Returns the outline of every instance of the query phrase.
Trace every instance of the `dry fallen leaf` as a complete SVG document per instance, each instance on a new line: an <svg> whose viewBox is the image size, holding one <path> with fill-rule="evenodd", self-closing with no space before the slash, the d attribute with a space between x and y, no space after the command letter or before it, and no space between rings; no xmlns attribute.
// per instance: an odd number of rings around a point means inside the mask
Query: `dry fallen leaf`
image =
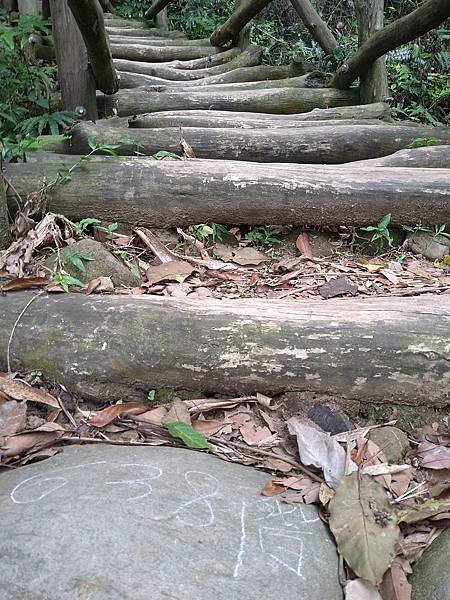
<svg viewBox="0 0 450 600"><path fill-rule="evenodd" d="M342 295L347 294L355 295L358 290L357 286L352 285L346 277L343 276L332 279L326 283L319 287L319 292L322 297L326 299Z"/></svg>
<svg viewBox="0 0 450 600"><path fill-rule="evenodd" d="M378 591L372 584L367 581L363 579L355 579L347 583L345 587L345 600L385 600Z"/></svg>
<svg viewBox="0 0 450 600"><path fill-rule="evenodd" d="M114 285L110 277L101 276L103 277L98 277L93 279L89 281L86 289L85 294L88 295L92 294L94 291L98 293L103 292L114 292Z"/></svg>
<svg viewBox="0 0 450 600"><path fill-rule="evenodd" d="M182 422L191 425L191 419L188 406L181 399L175 398L171 404L169 409L166 415L163 420L163 424L174 422Z"/></svg>
<svg viewBox="0 0 450 600"><path fill-rule="evenodd" d="M304 232L298 236L296 242L296 247L304 257L310 259L314 258L312 249L310 244L309 237L308 233Z"/></svg>
<svg viewBox="0 0 450 600"><path fill-rule="evenodd" d="M44 277L19 277L21 278L16 278L8 282L1 287L1 290L5 292L10 291L20 290L38 287L42 287L46 286L49 282L48 278Z"/></svg>
<svg viewBox="0 0 450 600"><path fill-rule="evenodd" d="M197 420L192 423L193 428L197 431L201 433L206 437L215 435L225 428L230 426L220 420L216 419L212 419L208 420Z"/></svg>
<svg viewBox="0 0 450 600"><path fill-rule="evenodd" d="M19 401L29 401L47 405L58 409L60 406L57 400L46 391L39 388L30 386L21 381L6 378L0 376L0 392L6 395L10 398Z"/></svg>
<svg viewBox="0 0 450 600"><path fill-rule="evenodd" d="M8 436L12 435L24 429L26 425L26 419L27 411L25 402L18 402L14 400L10 400L0 404L0 447L2 442L2 438Z"/></svg>
<svg viewBox="0 0 450 600"><path fill-rule="evenodd" d="M96 427L102 427L112 422L116 419L127 413L136 414L142 413L148 411L148 406L142 403L132 402L124 402L126 403L115 404L96 412L89 417L88 421L89 425Z"/></svg>
<svg viewBox="0 0 450 600"><path fill-rule="evenodd" d="M150 285L163 281L173 281L182 282L197 269L187 262L182 260L173 260L173 261L154 266L150 266L147 270L146 275L147 280Z"/></svg>
<svg viewBox="0 0 450 600"><path fill-rule="evenodd" d="M386 572L381 585L380 588L383 600L410 600L411 596L412 588L407 579L407 575L411 574L412 570L409 562L405 559L400 557L396 557L391 564L390 569Z"/></svg>
<svg viewBox="0 0 450 600"><path fill-rule="evenodd" d="M429 469L450 469L450 448L442 445L433 444L427 441L423 441L418 447L417 452L417 456L421 459L420 463L421 467Z"/></svg>
<svg viewBox="0 0 450 600"><path fill-rule="evenodd" d="M27 431L13 435L4 438L0 450L0 456L7 457L18 456L31 450L38 451L51 444L64 435L65 431L63 427L55 423L47 423L32 431Z"/></svg>

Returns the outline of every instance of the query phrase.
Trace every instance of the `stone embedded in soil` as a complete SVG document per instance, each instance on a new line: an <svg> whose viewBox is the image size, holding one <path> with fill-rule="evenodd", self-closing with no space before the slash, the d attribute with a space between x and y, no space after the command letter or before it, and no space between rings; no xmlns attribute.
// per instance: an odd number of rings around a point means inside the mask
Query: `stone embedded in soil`
<svg viewBox="0 0 450 600"><path fill-rule="evenodd" d="M374 442L383 452L390 464L397 464L403 462L406 453L410 447L407 434L397 427L385 426L370 431L369 436L370 440Z"/></svg>
<svg viewBox="0 0 450 600"><path fill-rule="evenodd" d="M260 491L269 476L254 469L228 463L203 453L171 448L102 446L67 447L63 453L45 461L0 474L0 512L2 516L2 534L0 538L0 600L23 598L31 600L72 600L79 597L97 600L160 600L188 598L192 600L259 600L263 598L307 598L311 600L341 600L342 594L338 579L338 559L334 544L315 507L299 504L292 506L280 503L278 499L260 496Z"/></svg>
<svg viewBox="0 0 450 600"><path fill-rule="evenodd" d="M411 232L407 237L407 244L410 250L416 254L420 254L426 258L433 260L441 260L446 255L450 254L450 240L448 237L441 235L437 235L433 232L419 231Z"/></svg>
<svg viewBox="0 0 450 600"><path fill-rule="evenodd" d="M412 600L448 600L450 597L450 529L446 529L431 545L413 567L413 573L410 579L412 586Z"/></svg>
<svg viewBox="0 0 450 600"><path fill-rule="evenodd" d="M333 435L352 429L352 424L349 418L344 414L325 405L318 404L312 407L307 414L308 418L318 425L323 431L331 433Z"/></svg>

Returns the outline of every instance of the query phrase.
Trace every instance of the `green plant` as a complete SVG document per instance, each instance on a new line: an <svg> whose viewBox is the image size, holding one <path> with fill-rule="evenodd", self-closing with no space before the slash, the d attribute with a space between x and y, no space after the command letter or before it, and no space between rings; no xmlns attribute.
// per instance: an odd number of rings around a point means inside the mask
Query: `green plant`
<svg viewBox="0 0 450 600"><path fill-rule="evenodd" d="M411 149L422 147L426 147L438 145L442 143L442 141L437 138L432 136L429 136L424 138L418 137L420 138L415 138L410 144L406 146L406 148Z"/></svg>
<svg viewBox="0 0 450 600"><path fill-rule="evenodd" d="M92 261L95 259L91 255L85 252L78 250L74 250L71 248L66 248L64 254L64 261L71 264L80 271L84 273L86 270L84 263L84 261Z"/></svg>
<svg viewBox="0 0 450 600"><path fill-rule="evenodd" d="M148 391L147 398L148 401L154 401L156 397L156 390L153 389Z"/></svg>
<svg viewBox="0 0 450 600"><path fill-rule="evenodd" d="M153 155L152 154L152 158L159 160L171 159L178 160L182 160L182 157L174 153L167 151L160 151Z"/></svg>
<svg viewBox="0 0 450 600"><path fill-rule="evenodd" d="M245 236L245 239L249 240L253 242L259 247L263 249L272 249L274 245L280 243L280 239L277 236L281 233L282 229L278 227L266 226L264 227L255 227L250 229Z"/></svg>
<svg viewBox="0 0 450 600"><path fill-rule="evenodd" d="M383 249L387 246L391 247L393 243L393 238L391 233L388 228L388 226L391 220L391 215L390 213L383 216L377 224L376 226L361 227L361 231L374 232L370 240L373 243L377 246L379 250Z"/></svg>
<svg viewBox="0 0 450 600"><path fill-rule="evenodd" d="M61 286L66 293L68 293L70 286L74 286L84 288L85 286L81 281L71 276L64 272L59 272L53 277L52 282L57 285Z"/></svg>
<svg viewBox="0 0 450 600"><path fill-rule="evenodd" d="M118 223L112 223L106 226L102 226L96 225L94 226L96 230L101 231L107 234L108 237L112 239L112 233L118 229Z"/></svg>
<svg viewBox="0 0 450 600"><path fill-rule="evenodd" d="M113 253L116 257L123 261L127 261L129 258L129 254L127 251L118 249L120 250L114 250Z"/></svg>

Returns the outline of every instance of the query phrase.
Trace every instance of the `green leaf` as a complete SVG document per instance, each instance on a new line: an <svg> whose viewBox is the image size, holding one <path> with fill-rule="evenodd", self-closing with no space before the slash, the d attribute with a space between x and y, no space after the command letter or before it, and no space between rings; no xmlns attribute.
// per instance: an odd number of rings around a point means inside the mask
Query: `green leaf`
<svg viewBox="0 0 450 600"><path fill-rule="evenodd" d="M206 438L200 433L195 430L192 426L180 421L175 421L164 424L172 438L180 438L190 449L208 449L209 445Z"/></svg>
<svg viewBox="0 0 450 600"><path fill-rule="evenodd" d="M390 222L391 218L391 213L388 213L380 220L378 224L378 228L382 229L386 229Z"/></svg>
<svg viewBox="0 0 450 600"><path fill-rule="evenodd" d="M156 396L156 390L152 389L153 390L149 390L148 393L147 397L148 401L154 401Z"/></svg>
<svg viewBox="0 0 450 600"><path fill-rule="evenodd" d="M76 256L72 256L71 258L70 256L70 261L72 264L74 266L79 270L84 273L85 273L86 269L82 259L80 257Z"/></svg>

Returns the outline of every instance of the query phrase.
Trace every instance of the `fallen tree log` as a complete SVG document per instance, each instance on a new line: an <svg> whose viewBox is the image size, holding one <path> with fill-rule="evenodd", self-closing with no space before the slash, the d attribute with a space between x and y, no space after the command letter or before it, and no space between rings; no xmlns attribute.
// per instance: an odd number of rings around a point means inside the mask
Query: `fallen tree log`
<svg viewBox="0 0 450 600"><path fill-rule="evenodd" d="M134 44L111 44L111 50L114 58L136 61L153 62L186 61L190 61L194 59L202 59L206 66L221 63L213 60L213 56L218 54L221 50L212 47L190 46L154 46ZM226 56L219 59L221 62L237 55L240 51L235 52L226 51ZM178 68L202 68L198 66L192 67L186 67L178 66Z"/></svg>
<svg viewBox="0 0 450 600"><path fill-rule="evenodd" d="M115 16L105 15L104 19L105 21L105 25L109 27L117 27L124 28L139 29L152 30L157 28L147 26L149 25L144 21L133 19L128 19L120 18Z"/></svg>
<svg viewBox="0 0 450 600"><path fill-rule="evenodd" d="M174 68L172 63L158 64L143 62L123 60L118 59L113 62L118 70L128 72L160 77L169 80L179 80L181 81L196 80L229 72L241 67L249 67L260 64L262 59L262 50L260 47L252 46L239 54L234 58L219 65L210 67L193 69L194 70Z"/></svg>
<svg viewBox="0 0 450 600"><path fill-rule="evenodd" d="M181 154L181 139L183 138L192 148L196 157L227 160L240 160L271 163L275 162L313 164L337 164L386 156L406 147L417 137L427 137L434 128L430 126L409 127L398 124L361 125L337 126L325 124L320 127L310 127L277 129L201 128L188 128L134 129L128 140L124 141L123 131L115 127L100 126L87 122L80 122L72 128L66 151L82 155L90 152L89 140L94 138L98 144L115 145L117 154L124 156L134 156L137 149L140 154L151 156L161 150ZM450 129L441 128L442 143L450 144Z"/></svg>
<svg viewBox="0 0 450 600"><path fill-rule="evenodd" d="M88 52L90 68L92 69L96 84L98 89L107 94L113 94L119 90L119 81L113 63L110 49L104 23L103 10L97 0L68 0L69 7L75 19L82 36Z"/></svg>
<svg viewBox="0 0 450 600"><path fill-rule="evenodd" d="M106 29L110 36L142 37L168 39L186 39L184 32L176 30L165 30L158 28L135 29L127 27L127 28L107 26Z"/></svg>
<svg viewBox="0 0 450 600"><path fill-rule="evenodd" d="M213 48L210 43L209 38L197 39L189 40L191 39L178 38L148 37L135 37L131 39L129 36L125 36L111 35L110 33L109 38L111 44L136 44L148 46L164 46L162 47L171 46L199 46Z"/></svg>
<svg viewBox="0 0 450 600"><path fill-rule="evenodd" d="M137 73L132 73L124 71L120 71L122 89L137 87L144 85L167 85L179 87L196 87L208 85L215 85L233 83L259 81L275 80L306 75L298 64L291 63L290 65L275 66L267 65L260 65L252 67L239 67L224 73L195 80L180 81L154 77Z"/></svg>
<svg viewBox="0 0 450 600"><path fill-rule="evenodd" d="M357 161L347 165L349 167L374 167L378 166L395 167L424 168L440 168L450 170L450 145L441 145L439 146L432 146L401 150L385 157L368 160Z"/></svg>
<svg viewBox="0 0 450 600"><path fill-rule="evenodd" d="M156 94L143 87L126 90L120 90L114 97L110 96L100 97L98 108L108 114L116 111L119 116L129 116L147 112L152 112L168 110L224 110L263 113L288 114L306 112L316 108L354 104L357 99L355 90L338 90L329 88L297 89L286 88L262 90L238 91L232 93L196 90L169 91Z"/></svg>
<svg viewBox="0 0 450 600"><path fill-rule="evenodd" d="M435 406L449 405L448 364L450 358L447 333L450 326L450 297L446 295L429 297L291 301L261 300L182 300L153 296L121 296L70 294L37 296L33 291L4 294L0 301L0 368L5 372L9 355L12 370L40 370L61 383L70 391L100 404L123 397L132 400L145 400L149 389L172 388L207 393L236 394L262 393L273 394L289 391L308 391L367 402Z"/></svg>
<svg viewBox="0 0 450 600"><path fill-rule="evenodd" d="M122 158L98 159L94 157L77 168L70 182L57 185L47 191L49 211L63 214L74 221L90 216L110 222L117 221L136 226L140 225L166 228L208 222L231 224L298 224L315 227L340 225L359 226L376 224L385 214L391 213L391 225L430 225L450 223L450 200L449 171L444 169L419 169L378 167L350 170L341 166L319 165L270 164L214 160L157 161L150 158ZM43 165L38 163L5 164L6 176L22 199L43 187L43 181L52 181L63 171L74 165L73 157L61 155L61 161ZM8 201L11 212L17 210L17 195L9 188Z"/></svg>
<svg viewBox="0 0 450 600"><path fill-rule="evenodd" d="M390 119L390 109L388 105L383 103L376 104L344 107L329 109L315 109L306 113L286 115L209 110L188 110L156 112L147 114L140 114L129 119L129 127L139 127L143 128L152 127L156 128L167 127L207 127L222 128L226 127L263 128L295 126L302 123L331 120L335 121L342 120L345 124L349 121L385 119ZM104 118L103 123L108 122Z"/></svg>

